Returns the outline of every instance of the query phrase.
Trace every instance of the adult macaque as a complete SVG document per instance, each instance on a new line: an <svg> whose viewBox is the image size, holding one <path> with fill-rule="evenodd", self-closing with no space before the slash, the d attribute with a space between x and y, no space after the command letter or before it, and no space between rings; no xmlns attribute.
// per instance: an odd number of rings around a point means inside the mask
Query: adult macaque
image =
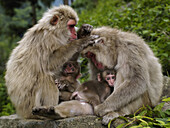
<svg viewBox="0 0 170 128"><path fill-rule="evenodd" d="M58 119L62 118L75 116L78 115L92 115L93 113L93 108L101 103L109 96L111 92L111 88L109 86L113 87L114 83L111 81L113 81L113 77L112 79L109 79L111 74L112 75L113 71L111 71L107 70L100 74L101 81L93 80L86 82L79 86L78 87L75 92L74 91L70 99L77 99L75 100L67 101L63 102L57 106L53 107L35 107L33 110L33 114L41 116L49 117L54 119Z"/></svg>
<svg viewBox="0 0 170 128"><path fill-rule="evenodd" d="M70 98L72 94L78 86L80 84L78 80L77 80L80 76L81 75L80 72L80 66L78 62L74 61L69 61L65 63L63 67L59 81L56 82L56 83L58 87L60 92L59 96L59 100L62 101L66 101L70 100ZM62 83L63 84L58 84L58 83Z"/></svg>
<svg viewBox="0 0 170 128"><path fill-rule="evenodd" d="M97 74L101 70L105 69L105 67L112 68L116 69L116 80L114 86L114 90L110 96L101 104L95 107L95 114L103 117L103 123L106 124L111 120L116 117L121 115L132 114L141 107L145 105L155 106L158 102L160 98L162 91L163 86L162 81L163 81L161 69L161 66L151 50L145 42L140 37L135 34L127 32L123 32L119 30L108 27L100 27L102 28L97 28L93 30L91 34L96 34L100 36L100 39L97 39L98 43L84 50L83 54L89 58L91 75L91 79L95 79ZM122 114L119 113L121 110Z"/></svg>
<svg viewBox="0 0 170 128"><path fill-rule="evenodd" d="M5 75L7 90L12 102L16 108L17 114L23 118L39 118L36 116L32 115L32 108L40 106L50 106L57 105L59 100L59 92L58 88L55 84L54 80L59 79L60 69L62 68L63 64L70 60L75 53L79 52L89 45L93 43L95 38L99 38L96 36L88 36L79 40L75 40L77 37L76 32L74 26L76 25L78 18L77 14L71 7L62 5L62 6L53 8L48 10L38 22L39 23L35 25L27 31L22 39L17 43L19 44L13 51L8 61L7 66L6 77Z"/></svg>

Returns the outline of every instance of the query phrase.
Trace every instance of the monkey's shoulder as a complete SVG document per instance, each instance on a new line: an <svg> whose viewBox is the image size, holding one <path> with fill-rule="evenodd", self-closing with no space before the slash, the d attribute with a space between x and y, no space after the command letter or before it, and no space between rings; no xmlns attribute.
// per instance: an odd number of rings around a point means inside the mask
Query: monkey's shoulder
<svg viewBox="0 0 170 128"><path fill-rule="evenodd" d="M101 82L96 80L90 80L82 84L85 86L94 87L92 88L101 89L105 89L106 87L105 82Z"/></svg>

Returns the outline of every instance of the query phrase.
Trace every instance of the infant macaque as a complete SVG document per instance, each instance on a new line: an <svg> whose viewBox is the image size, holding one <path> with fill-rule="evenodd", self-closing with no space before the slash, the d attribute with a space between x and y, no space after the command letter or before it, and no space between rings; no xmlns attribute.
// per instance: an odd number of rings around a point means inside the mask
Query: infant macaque
<svg viewBox="0 0 170 128"><path fill-rule="evenodd" d="M81 115L92 115L94 114L93 109L95 106L103 102L111 93L111 88L113 88L115 79L115 74L114 70L105 70L98 76L98 80L93 80L86 82L81 85L77 87L76 91L72 93L71 99L75 99L76 100L72 100L63 102L57 106L53 107L42 107L34 108L33 110L33 114L42 116L49 117L49 116L53 119L59 119L63 118L76 116Z"/></svg>
<svg viewBox="0 0 170 128"><path fill-rule="evenodd" d="M113 87L114 86L115 74L114 70L106 70L101 73L98 73L101 75L98 75L98 80L94 80L88 81L84 83L76 89L77 90L73 93L71 98L73 99L73 98L77 100L86 102L90 104L94 107L99 104L103 102L111 93L111 87Z"/></svg>
<svg viewBox="0 0 170 128"><path fill-rule="evenodd" d="M70 100L70 98L72 94L78 86L80 84L77 79L79 78L81 74L80 73L80 66L78 62L74 61L69 61L65 63L62 69L61 76L58 82L57 80L56 83L59 89L60 93L59 98L60 102L62 101L66 101ZM63 84L58 84L61 83Z"/></svg>

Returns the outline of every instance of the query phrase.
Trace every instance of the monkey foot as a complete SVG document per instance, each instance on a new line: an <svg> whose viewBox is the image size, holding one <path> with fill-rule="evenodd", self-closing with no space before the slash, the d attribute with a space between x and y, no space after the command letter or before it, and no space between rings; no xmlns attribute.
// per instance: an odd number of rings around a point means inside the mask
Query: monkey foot
<svg viewBox="0 0 170 128"><path fill-rule="evenodd" d="M51 107L34 107L32 110L32 114L35 115L42 116L53 119L62 119L62 117L57 113L55 113L55 109L52 105Z"/></svg>

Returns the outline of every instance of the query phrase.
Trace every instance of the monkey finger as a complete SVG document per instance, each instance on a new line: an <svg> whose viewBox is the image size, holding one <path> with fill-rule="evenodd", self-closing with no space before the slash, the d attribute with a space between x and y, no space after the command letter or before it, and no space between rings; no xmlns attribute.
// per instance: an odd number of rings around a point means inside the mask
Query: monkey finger
<svg viewBox="0 0 170 128"><path fill-rule="evenodd" d="M106 116L108 115L104 116L102 120L102 124L107 125L113 118L110 116Z"/></svg>
<svg viewBox="0 0 170 128"><path fill-rule="evenodd" d="M93 29L93 26L89 25L89 27L88 25L86 30L89 35Z"/></svg>
<svg viewBox="0 0 170 128"><path fill-rule="evenodd" d="M95 40L99 38L101 36L97 35L91 35L90 38L91 36L91 40Z"/></svg>
<svg viewBox="0 0 170 128"><path fill-rule="evenodd" d="M101 104L97 106L94 108L94 113L99 116L104 116L107 112L106 113L106 108Z"/></svg>
<svg viewBox="0 0 170 128"><path fill-rule="evenodd" d="M112 120L115 118L120 117L118 116L122 116L118 114L120 113L116 112L109 112L109 113L104 116L103 115L102 124L106 125Z"/></svg>

